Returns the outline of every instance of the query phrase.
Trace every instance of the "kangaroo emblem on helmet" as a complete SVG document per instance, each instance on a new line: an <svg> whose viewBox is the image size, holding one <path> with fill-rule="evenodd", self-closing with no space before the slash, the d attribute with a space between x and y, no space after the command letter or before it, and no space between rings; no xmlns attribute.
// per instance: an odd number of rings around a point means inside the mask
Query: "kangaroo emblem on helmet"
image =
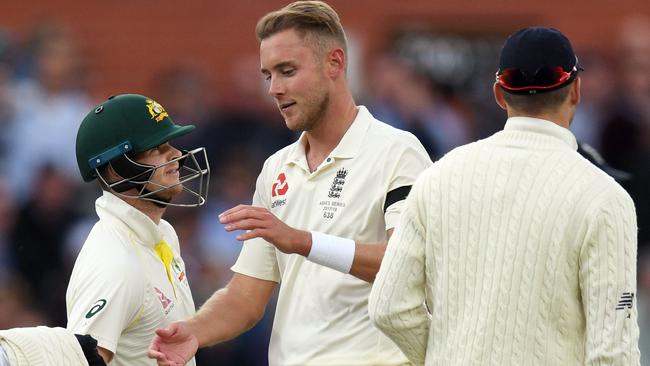
<svg viewBox="0 0 650 366"><path fill-rule="evenodd" d="M152 119L155 119L157 123L158 122L162 121L164 118L169 116L161 104L150 99L147 99L146 102L147 107Z"/></svg>

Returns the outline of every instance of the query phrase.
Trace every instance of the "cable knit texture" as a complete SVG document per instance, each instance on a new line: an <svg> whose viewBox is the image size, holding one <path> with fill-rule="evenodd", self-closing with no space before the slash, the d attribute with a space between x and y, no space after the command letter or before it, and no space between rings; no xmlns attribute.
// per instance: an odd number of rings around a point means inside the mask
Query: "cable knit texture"
<svg viewBox="0 0 650 366"><path fill-rule="evenodd" d="M63 328L52 328L41 326L33 328L16 328L0 331L0 344L5 350L12 366L87 366L88 364L80 345L73 333Z"/></svg>
<svg viewBox="0 0 650 366"><path fill-rule="evenodd" d="M393 234L369 299L369 314L374 323L402 349L412 362L419 365L640 365L636 300L636 277L637 229L634 205L628 194L612 179L578 154L576 140L569 131L548 121L526 118L510 118L504 130L488 138L453 150L420 176L407 200L400 223Z"/></svg>

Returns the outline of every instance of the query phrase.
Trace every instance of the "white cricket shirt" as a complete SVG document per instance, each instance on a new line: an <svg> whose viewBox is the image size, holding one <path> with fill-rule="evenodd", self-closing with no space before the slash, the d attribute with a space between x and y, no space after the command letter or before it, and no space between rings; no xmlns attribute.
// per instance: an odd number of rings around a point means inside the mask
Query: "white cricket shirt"
<svg viewBox="0 0 650 366"><path fill-rule="evenodd" d="M287 224L297 229L312 230L369 243L387 241L386 231L396 225L405 195L419 174L432 164L428 155L418 140L412 134L396 129L373 118L366 108L361 106L354 121L338 145L313 173L309 172L304 149L304 135L295 143L286 147L268 158L258 179L252 205L266 208ZM408 361L392 342L370 324L367 312L367 300L371 285L357 278L311 262L302 256L284 254L262 239L257 238L245 242L237 262L232 268L236 272L262 279L281 283L269 350L269 364L282 366L297 365L397 365Z"/></svg>
<svg viewBox="0 0 650 366"><path fill-rule="evenodd" d="M420 176L405 204L401 221L392 236L370 296L369 308L373 321L397 343L415 364L455 366L476 365L560 365L565 366L606 365L628 366L639 365L637 310L635 298L636 278L637 229L634 205L629 195L610 177L577 153L576 140L569 130L548 121L514 116L508 120L504 129L488 138L453 150ZM431 311L431 318L424 310L422 304L425 299Z"/></svg>
<svg viewBox="0 0 650 366"><path fill-rule="evenodd" d="M147 358L146 353L156 328L163 327L173 321L187 318L194 314L195 308L180 251L177 235L171 225L162 219L158 226L144 214L109 192L104 191L103 196L96 200L96 209L99 219L93 228L82 248L75 263L66 295L68 321L67 328L78 334L89 334L98 341L98 345L113 352L112 366L156 365L155 360ZM163 263L153 247L162 240L168 244L173 254L169 276ZM195 365L193 358L187 365Z"/></svg>

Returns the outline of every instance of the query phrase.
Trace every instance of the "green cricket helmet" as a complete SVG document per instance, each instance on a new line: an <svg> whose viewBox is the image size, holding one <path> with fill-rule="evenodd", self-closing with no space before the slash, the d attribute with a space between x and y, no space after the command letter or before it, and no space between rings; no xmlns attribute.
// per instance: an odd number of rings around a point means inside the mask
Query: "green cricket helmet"
<svg viewBox="0 0 650 366"><path fill-rule="evenodd" d="M84 181L89 182L98 178L114 193L124 197L145 199L161 205L192 206L199 206L206 202L209 179L209 166L205 149L201 148L183 152L182 156L157 166L142 164L132 160L135 155L156 147L173 139L184 135L194 130L195 126L191 125L182 126L175 124L163 107L151 98L135 94L123 94L110 97L87 114L79 128L76 141L76 156L80 172ZM162 185L149 180L157 169L178 162L181 182L170 186ZM193 203L171 203L161 198L156 194L179 184L183 185L183 190L197 200ZM100 171L109 164L123 179L116 182L107 183ZM194 181L198 179L198 187L194 189L188 187L185 183ZM122 193L134 188L139 191L135 196ZM148 185L155 187L153 190L144 188Z"/></svg>

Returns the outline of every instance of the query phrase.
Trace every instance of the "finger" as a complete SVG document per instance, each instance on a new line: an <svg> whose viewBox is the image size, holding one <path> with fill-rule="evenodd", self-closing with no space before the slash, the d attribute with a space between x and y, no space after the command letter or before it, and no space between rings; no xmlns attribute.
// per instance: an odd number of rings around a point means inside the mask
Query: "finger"
<svg viewBox="0 0 650 366"><path fill-rule="evenodd" d="M229 232L239 230L253 230L261 228L265 228L268 227L268 223L265 221L257 219L243 219L228 225L223 228Z"/></svg>
<svg viewBox="0 0 650 366"><path fill-rule="evenodd" d="M149 348L147 352L147 356L152 359L156 359L158 361L166 361L166 359L165 355L161 352L152 348Z"/></svg>
<svg viewBox="0 0 650 366"><path fill-rule="evenodd" d="M254 238L260 237L264 238L264 237L263 233L266 232L260 229L255 229L257 230L252 230L242 234L236 236L236 240L241 241L245 241Z"/></svg>
<svg viewBox="0 0 650 366"><path fill-rule="evenodd" d="M157 335L163 338L167 338L171 337L176 333L177 329L177 327L173 323L168 326L169 327L163 328L157 328L155 331L156 335Z"/></svg>
<svg viewBox="0 0 650 366"><path fill-rule="evenodd" d="M268 219L268 211L265 209L257 207L247 207L240 210L235 211L220 217L220 223L225 224L231 224L241 220L250 219L257 219L259 220L264 219Z"/></svg>
<svg viewBox="0 0 650 366"><path fill-rule="evenodd" d="M218 215L219 218L223 217L223 216L231 214L240 210L252 207L254 206L240 204L225 211Z"/></svg>

